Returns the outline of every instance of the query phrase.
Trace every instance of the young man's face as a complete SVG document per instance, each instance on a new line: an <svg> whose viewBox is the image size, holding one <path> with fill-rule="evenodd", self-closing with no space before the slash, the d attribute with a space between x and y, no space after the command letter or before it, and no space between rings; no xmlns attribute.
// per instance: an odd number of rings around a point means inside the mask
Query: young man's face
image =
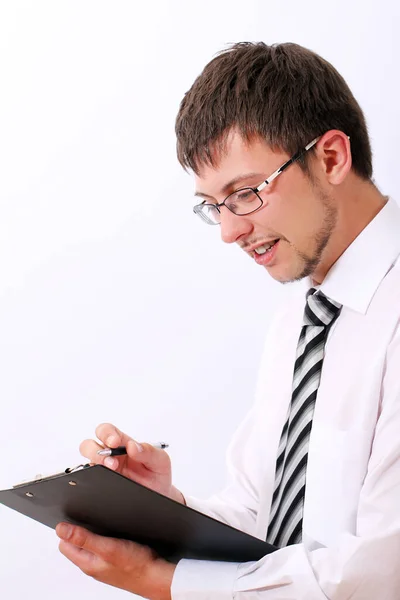
<svg viewBox="0 0 400 600"><path fill-rule="evenodd" d="M322 190L321 186L314 182L303 172L298 164L293 163L259 193L264 205L256 212L243 216L234 215L224 205L221 209L221 239L228 243L236 242L254 260L267 269L271 276L278 281L285 283L314 275L318 276L318 268L337 220L337 211L334 201ZM195 176L196 192L206 194L214 199L205 198L207 203L220 203L230 193L244 186L254 187L258 186L286 161L290 158L287 154L273 152L263 141L258 139L247 144L237 132L232 132L229 137L226 153L220 158L217 169L203 164L198 175ZM280 240L270 253L257 255L253 249L277 238ZM231 189L221 193L226 184L241 176Z"/></svg>

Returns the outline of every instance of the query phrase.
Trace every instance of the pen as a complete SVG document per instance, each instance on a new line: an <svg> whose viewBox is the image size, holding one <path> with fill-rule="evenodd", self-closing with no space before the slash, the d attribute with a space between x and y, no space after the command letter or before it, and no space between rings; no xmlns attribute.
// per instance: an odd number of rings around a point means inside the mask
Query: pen
<svg viewBox="0 0 400 600"><path fill-rule="evenodd" d="M126 447L124 446L120 446L116 448L108 448L101 450L98 451L97 454L103 456L118 456L125 455L127 454ZM169 444L165 442L157 442L150 444L154 447L162 449L169 447Z"/></svg>

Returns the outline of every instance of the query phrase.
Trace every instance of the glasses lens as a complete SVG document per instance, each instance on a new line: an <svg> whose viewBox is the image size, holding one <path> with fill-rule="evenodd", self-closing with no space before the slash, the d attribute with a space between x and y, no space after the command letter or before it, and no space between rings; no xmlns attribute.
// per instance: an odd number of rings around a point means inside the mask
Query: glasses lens
<svg viewBox="0 0 400 600"><path fill-rule="evenodd" d="M244 188L233 193L226 199L225 204L228 209L233 213L237 215L245 215L253 212L262 206L262 202L256 193L250 188ZM221 216L219 210L212 204L204 204L196 205L193 210L200 217L208 224L213 225L219 224L221 221Z"/></svg>
<svg viewBox="0 0 400 600"><path fill-rule="evenodd" d="M230 195L227 199L225 203L228 208L236 215L245 215L255 211L262 205L262 201L254 191L250 188L244 188L246 189L239 190Z"/></svg>
<svg viewBox="0 0 400 600"><path fill-rule="evenodd" d="M208 204L203 204L194 207L194 212L200 217L208 224L213 225L220 223L220 214L217 208L212 205Z"/></svg>

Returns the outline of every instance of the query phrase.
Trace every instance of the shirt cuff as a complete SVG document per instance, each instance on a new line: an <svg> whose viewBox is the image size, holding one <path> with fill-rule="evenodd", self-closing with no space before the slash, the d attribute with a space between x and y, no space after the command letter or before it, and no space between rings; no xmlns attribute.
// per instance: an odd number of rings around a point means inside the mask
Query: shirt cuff
<svg viewBox="0 0 400 600"><path fill-rule="evenodd" d="M225 522L211 509L207 500L203 500L190 496L184 496L185 501L187 506L201 513L223 522Z"/></svg>
<svg viewBox="0 0 400 600"><path fill-rule="evenodd" d="M202 504L201 500L199 501L198 499L188 495L186 495L181 492L187 506L188 506L197 510L197 507L201 504Z"/></svg>
<svg viewBox="0 0 400 600"><path fill-rule="evenodd" d="M172 600L233 600L233 589L237 576L238 567L240 563L213 561L185 559L181 559L177 564L173 578L171 588L171 594Z"/></svg>

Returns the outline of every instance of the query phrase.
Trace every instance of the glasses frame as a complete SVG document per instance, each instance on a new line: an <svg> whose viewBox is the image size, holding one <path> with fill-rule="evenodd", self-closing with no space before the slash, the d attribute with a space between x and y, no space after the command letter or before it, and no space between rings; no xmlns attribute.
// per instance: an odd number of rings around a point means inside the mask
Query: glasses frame
<svg viewBox="0 0 400 600"><path fill-rule="evenodd" d="M264 203L262 199L259 195L260 192L277 177L292 164L295 162L309 150L320 140L322 136L319 136L302 149L297 152L287 161L275 171L257 187L253 187L247 186L237 189L232 192L219 204L207 203L205 200L199 204L193 207L193 212L208 224L213 225L219 225L220 223L211 221L203 212L203 207L210 206L217 209L218 213L221 214L220 207L224 206L234 214L238 216L242 216L254 213L261 208ZM260 201L260 206L250 212L244 213L235 213L226 203L230 197L239 192L245 190L251 190L256 194Z"/></svg>

